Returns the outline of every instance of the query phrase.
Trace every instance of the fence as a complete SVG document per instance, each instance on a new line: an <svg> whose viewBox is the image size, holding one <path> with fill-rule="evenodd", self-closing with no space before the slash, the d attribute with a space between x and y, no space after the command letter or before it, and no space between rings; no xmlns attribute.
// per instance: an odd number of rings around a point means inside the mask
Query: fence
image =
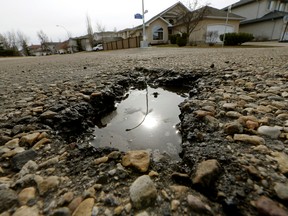
<svg viewBox="0 0 288 216"><path fill-rule="evenodd" d="M111 42L107 42L103 44L104 50L113 50L122 49L135 48L140 47L140 42L142 38L143 37L139 36L137 37L133 37L116 41Z"/></svg>

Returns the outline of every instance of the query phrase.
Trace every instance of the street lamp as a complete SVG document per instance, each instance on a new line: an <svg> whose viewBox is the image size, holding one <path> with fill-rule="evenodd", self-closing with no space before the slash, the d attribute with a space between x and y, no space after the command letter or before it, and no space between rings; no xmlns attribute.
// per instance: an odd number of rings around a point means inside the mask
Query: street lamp
<svg viewBox="0 0 288 216"><path fill-rule="evenodd" d="M56 25L56 27L58 27L62 28L66 31L68 39L68 46L69 44L69 39L73 36L71 34L64 26L60 25ZM71 44L70 49L71 53L73 53L73 48Z"/></svg>
<svg viewBox="0 0 288 216"><path fill-rule="evenodd" d="M56 27L58 27L62 28L66 31L68 38L68 40L71 36L71 34L64 26L60 25L56 25Z"/></svg>

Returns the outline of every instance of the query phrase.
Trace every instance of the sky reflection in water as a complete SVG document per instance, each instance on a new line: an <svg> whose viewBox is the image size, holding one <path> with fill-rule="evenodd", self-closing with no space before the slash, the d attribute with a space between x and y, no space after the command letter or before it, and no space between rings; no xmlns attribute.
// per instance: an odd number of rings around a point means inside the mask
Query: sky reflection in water
<svg viewBox="0 0 288 216"><path fill-rule="evenodd" d="M181 142L181 137L174 126L180 121L178 116L180 113L178 106L184 99L184 97L172 92L158 88L156 89L149 87L148 90L148 114L144 121L143 120L147 111L146 100L146 90L129 90L129 97L127 98L117 105L117 109L107 116L102 119L102 124L107 125L106 127L100 129L96 126L94 134L95 138L91 143L94 147L104 147L108 146L116 148L122 151L125 151L139 149L150 149L158 151L161 153L166 152L174 158L178 159L178 154L181 150L180 144ZM138 126L142 121L144 122L139 126ZM130 131L126 131L127 128Z"/></svg>

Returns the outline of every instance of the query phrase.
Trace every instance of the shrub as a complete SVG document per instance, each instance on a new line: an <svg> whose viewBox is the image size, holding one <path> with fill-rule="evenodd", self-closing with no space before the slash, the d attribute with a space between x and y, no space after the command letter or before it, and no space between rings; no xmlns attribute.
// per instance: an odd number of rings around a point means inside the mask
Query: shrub
<svg viewBox="0 0 288 216"><path fill-rule="evenodd" d="M177 38L176 42L179 47L186 46L187 42L187 38L186 38L182 36L183 37L177 37Z"/></svg>
<svg viewBox="0 0 288 216"><path fill-rule="evenodd" d="M233 46L240 45L246 42L252 41L254 38L255 37L251 34L247 33L227 33L226 32L225 37L224 45L229 45ZM220 35L220 39L222 42L224 38L224 34Z"/></svg>
<svg viewBox="0 0 288 216"><path fill-rule="evenodd" d="M176 44L177 40L177 37L179 37L178 33L177 35L171 35L170 34L169 39L171 43L172 44Z"/></svg>
<svg viewBox="0 0 288 216"><path fill-rule="evenodd" d="M179 46L186 46L187 44L188 38L188 34L184 33L182 33L182 37L180 34L172 35L169 36L169 37L171 44L177 44Z"/></svg>
<svg viewBox="0 0 288 216"><path fill-rule="evenodd" d="M20 54L16 51L14 50L7 50L1 49L0 52L0 56L4 57L11 56L17 56Z"/></svg>

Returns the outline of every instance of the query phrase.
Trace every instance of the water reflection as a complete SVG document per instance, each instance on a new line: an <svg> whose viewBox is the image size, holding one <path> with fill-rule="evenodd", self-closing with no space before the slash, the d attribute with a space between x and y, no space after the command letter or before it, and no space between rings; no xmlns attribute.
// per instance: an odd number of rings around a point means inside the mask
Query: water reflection
<svg viewBox="0 0 288 216"><path fill-rule="evenodd" d="M159 124L159 120L161 119L157 118L157 116L152 115L152 113L148 114L143 123L141 124L148 129L152 129L158 126Z"/></svg>
<svg viewBox="0 0 288 216"><path fill-rule="evenodd" d="M179 122L178 116L180 113L178 106L184 99L184 97L160 88L156 89L148 87L148 95L146 90L131 90L128 95L130 96L117 105L117 110L116 110L101 120L103 125L107 127L101 128L96 127L94 134L96 139L92 141L92 145L96 147L103 147L108 146L117 148L120 150L124 151L136 149L147 149L158 150L163 153L164 151L178 160L178 154L181 150L180 144L181 142L181 138L174 126Z"/></svg>

